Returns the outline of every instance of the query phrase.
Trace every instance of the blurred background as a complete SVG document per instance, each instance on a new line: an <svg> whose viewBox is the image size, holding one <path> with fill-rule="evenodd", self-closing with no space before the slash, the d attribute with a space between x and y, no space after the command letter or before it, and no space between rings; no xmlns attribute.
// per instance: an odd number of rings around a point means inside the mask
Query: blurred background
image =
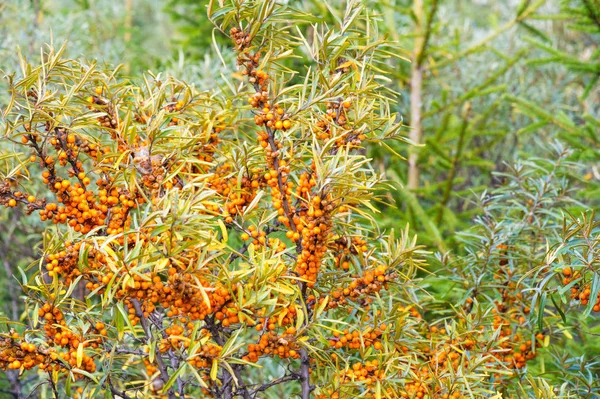
<svg viewBox="0 0 600 399"><path fill-rule="evenodd" d="M381 191L380 229L401 228L408 224L427 248L440 253L464 253L458 233L467 230L480 211L477 199L505 183L505 174L515 162L554 158L556 142L571 149L568 187L574 190L569 210L598 209L600 195L600 88L600 0L364 0L365 5L379 16L379 32L393 43L400 58L390 58L385 68L389 88L397 93L395 108L406 124L405 135L421 146L409 147L403 142L392 142L387 146L366 144L376 166L394 189ZM121 74L138 80L145 71L172 74L202 89L225 90L223 78L235 72L235 60L228 41L217 35L213 40L213 28L206 16L207 1L185 0L0 0L0 75L19 74L19 54L35 63L47 43L59 47L67 40L66 56L98 61L111 66L122 65ZM35 250L42 224L35 219L0 209L0 286L0 310L11 319L19 319L21 288L13 277L37 258ZM335 23L328 9L342 9L345 2L337 0L280 1ZM8 99L6 78L0 82L0 110ZM216 49L225 60L224 68Z"/></svg>

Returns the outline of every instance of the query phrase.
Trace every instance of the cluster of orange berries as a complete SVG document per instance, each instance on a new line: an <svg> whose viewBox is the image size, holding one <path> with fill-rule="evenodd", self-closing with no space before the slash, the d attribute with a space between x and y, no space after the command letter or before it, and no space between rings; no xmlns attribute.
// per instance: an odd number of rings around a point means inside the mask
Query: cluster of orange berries
<svg viewBox="0 0 600 399"><path fill-rule="evenodd" d="M267 86L267 81L269 77L264 71L252 69L252 68L245 70L249 77L248 81L252 84L262 89L262 90L266 90ZM254 60L258 60L260 58L260 54L256 54Z"/></svg>
<svg viewBox="0 0 600 399"><path fill-rule="evenodd" d="M157 371L158 370L157 366L150 362L149 358L145 356L144 361L144 365L148 376L150 377L154 375Z"/></svg>
<svg viewBox="0 0 600 399"><path fill-rule="evenodd" d="M534 351L531 340L523 341L519 339L514 340L518 342L520 341L522 342L518 347L519 352L513 352L512 359L509 356L504 358L504 361L508 363L510 368L511 367L518 369L522 369L526 366L526 362L533 359L537 356L537 352ZM544 335L540 333L536 335L535 344L534 342L535 348L540 348L544 339Z"/></svg>
<svg viewBox="0 0 600 399"><path fill-rule="evenodd" d="M96 143L90 143L87 139L78 137L76 135L76 141L78 150L86 154L93 160L97 162L101 160L101 157L111 152L111 150L109 146L103 147Z"/></svg>
<svg viewBox="0 0 600 399"><path fill-rule="evenodd" d="M498 361L513 369L521 369L525 367L527 361L537 357L534 348L540 347L545 335L537 333L533 347L531 340L526 340L519 331L526 323L526 317L530 312L530 308L526 305L527 299L518 288L517 283L514 279L512 270L507 267L509 263L507 251L509 247L503 243L496 246L500 251L498 266L493 278L498 281L494 289L501 298L494 300L492 327L494 331L499 330L499 338L507 338L500 341L498 345L503 350L494 352L490 362ZM473 298L468 298L465 305L466 310L469 311L473 303ZM483 335L483 326L481 333Z"/></svg>
<svg viewBox="0 0 600 399"><path fill-rule="evenodd" d="M269 331L275 331L279 325L284 327L289 326L295 323L296 319L297 311L295 307L290 305L290 306L282 308L279 313L269 318L259 317L258 322L255 326L256 331L262 332L265 329ZM264 315L263 309L261 309L256 313L260 316ZM273 320L277 318L277 323Z"/></svg>
<svg viewBox="0 0 600 399"><path fill-rule="evenodd" d="M90 184L90 179L85 176L83 169L83 163L78 160L78 154L83 141L75 133L70 133L64 128L57 128L53 130L54 135L49 140L50 145L52 145L57 152L58 156L58 163L64 167L69 163L72 167L68 172L69 176L72 177L77 176L84 187ZM44 162L47 164L52 162Z"/></svg>
<svg viewBox="0 0 600 399"><path fill-rule="evenodd" d="M260 146L265 150L265 156L267 167L271 170L275 168L275 159L280 157L283 145L278 139L274 137L270 137L268 133L264 131L257 132L257 141ZM289 170L285 170L285 165L286 165L284 160L278 160L278 168L284 167L283 173L289 173ZM272 140L272 145L270 141L270 140Z"/></svg>
<svg viewBox="0 0 600 399"><path fill-rule="evenodd" d="M233 324L236 324L240 322L239 315L239 310L235 304L231 302L223 305L222 309L215 313L215 319L220 321L222 326L226 328Z"/></svg>
<svg viewBox="0 0 600 399"><path fill-rule="evenodd" d="M129 309L129 318L135 326L140 320L136 312L132 299L139 300L145 317L149 316L156 308L158 303L167 310L166 317L186 316L193 320L203 320L209 315L221 311L224 307L228 307L232 297L228 290L223 287L212 287L209 281L200 274L196 275L181 271L174 267L169 267L167 280L163 281L160 276L150 273L143 276L136 274L132 275L134 282L132 287L126 287L116 292L118 297L125 298L125 302ZM197 285L199 283L203 286L210 303L207 304ZM225 324L225 317L222 322Z"/></svg>
<svg viewBox="0 0 600 399"><path fill-rule="evenodd" d="M92 373L96 371L96 365L92 357L83 352L80 365L78 364L77 351L78 347L72 347L66 352L62 352L57 356L72 367L75 368L79 368L88 372L88 373ZM63 371L67 371L64 368ZM79 377L82 378L82 376Z"/></svg>
<svg viewBox="0 0 600 399"><path fill-rule="evenodd" d="M172 348L179 349L179 347L182 342L189 347L189 341L184 339L180 339L184 336L185 327L179 324L175 323L165 329L166 338L162 338L159 347L160 352L165 352Z"/></svg>
<svg viewBox="0 0 600 399"><path fill-rule="evenodd" d="M105 112L105 114L98 117L97 119L101 126L108 128L111 133L112 139L117 139L117 133L114 129L118 128L118 120L114 109L108 100L102 97L104 91L102 87L99 86L94 88L95 95L89 96L86 101L89 103L88 108L91 109L97 108ZM120 148L121 151L125 148Z"/></svg>
<svg viewBox="0 0 600 399"><path fill-rule="evenodd" d="M201 346L196 353L192 358L188 360L189 364L197 368L207 368L211 367L212 361L213 359L218 358L222 350L222 347L218 345L209 342Z"/></svg>
<svg viewBox="0 0 600 399"><path fill-rule="evenodd" d="M295 270L298 276L308 281L308 286L314 286L325 254L332 227L332 220L330 215L332 208L332 202L330 196L326 196L324 200L319 196L314 196L309 203L307 210L299 212L300 223L297 223L297 228L301 235L301 240L302 252L299 254Z"/></svg>
<svg viewBox="0 0 600 399"><path fill-rule="evenodd" d="M188 363L193 366L197 368L209 368L212 364L212 360L219 357L222 351L222 347L214 343L210 342L206 342L193 355L188 358ZM202 335L210 337L210 333L205 329L200 331L201 336Z"/></svg>
<svg viewBox="0 0 600 399"><path fill-rule="evenodd" d="M495 313L492 325L494 330L500 329L499 338L510 338L500 342L499 345L503 350L502 352L493 353L496 359L506 364L509 368L520 369L525 367L527 361L536 357L537 353L531 350L531 340L524 341L522 335L516 332L519 326L513 327L510 321L506 319L506 315L499 312L498 307L492 311ZM539 348L544 337L540 332L537 336L535 347ZM516 317L512 316L511 319L516 320Z"/></svg>
<svg viewBox="0 0 600 399"><path fill-rule="evenodd" d="M428 348L424 348L424 353L430 357L430 363L437 369L446 370L451 369L456 371L460 364L462 356L465 350L471 350L476 346L477 342L475 339L459 337L459 339L447 337L434 349ZM428 333L426 338L431 339L432 335L437 335L443 337L447 334L444 328L440 329L436 326L431 326L429 335ZM466 357L463 361L465 366L469 363L468 359Z"/></svg>
<svg viewBox="0 0 600 399"><path fill-rule="evenodd" d="M344 371L339 375L341 384L352 382L358 382L367 386L367 389L378 381L384 380L386 376L384 370L379 367L380 365L378 360L374 358L374 360L362 362L355 362L349 369Z"/></svg>
<svg viewBox="0 0 600 399"><path fill-rule="evenodd" d="M389 282L394 281L397 277L396 273L388 271L388 269L385 265L381 265L374 268L366 270L362 276L353 278L347 287L339 287L332 291L331 296L332 298L327 307L334 308L345 305L349 301L358 302L364 305L369 303L371 295L379 292L383 289L387 289Z"/></svg>
<svg viewBox="0 0 600 399"><path fill-rule="evenodd" d="M260 63L261 53L257 52L252 56L246 48L250 41L250 37L242 32L238 30L231 36L239 52L238 51L237 64L244 67L241 74L248 76L248 80L253 86L256 93L248 98L248 103L254 108L260 109L265 107L269 108L268 82L269 78L268 74L263 71L256 69ZM262 115L257 115L256 121L259 126L266 122L264 118L269 111L264 111ZM240 42L242 46L238 46Z"/></svg>
<svg viewBox="0 0 600 399"><path fill-rule="evenodd" d="M10 181L5 181L0 183L0 205L11 207L16 207L19 202L27 205L26 212L27 214L31 214L33 211L41 209L45 206L45 199L37 199L35 196L26 194L20 191L10 192Z"/></svg>
<svg viewBox="0 0 600 399"><path fill-rule="evenodd" d="M259 229L256 226L252 225L247 228L247 233L246 231L241 234L241 238L243 241L247 241L251 239L253 244L258 247L263 246L267 246L271 248L275 249L276 252L283 252L286 248L286 244L281 240L277 238L267 237L267 232Z"/></svg>
<svg viewBox="0 0 600 399"><path fill-rule="evenodd" d="M357 255L357 254L366 252L368 249L366 240L358 236L353 236L349 239L346 237L341 237L335 240L332 245L332 249L337 252L341 252L347 254Z"/></svg>
<svg viewBox="0 0 600 399"><path fill-rule="evenodd" d="M52 189L57 195L57 200L65 205L60 206L55 203L48 203L43 210L40 211L40 219L43 221L50 220L56 224L67 224L78 232L87 233L96 227L104 225L108 212L113 204L106 201L99 203L96 202L94 193L90 190L85 190L78 182L72 185L69 180L62 180L57 177ZM42 174L45 178L48 172L46 171Z"/></svg>
<svg viewBox="0 0 600 399"><path fill-rule="evenodd" d="M81 359L81 364L78 364L77 350L81 344L84 348L89 347L98 348L99 339L88 340L84 340L82 336L72 332L68 327L61 311L47 302L38 311L38 316L44 320L44 328L48 341L56 345L67 349L67 352L62 352L56 355L73 367L78 367L89 372L93 372L97 369L94 360L84 352ZM106 332L102 323L97 323L96 328L101 327L100 331Z"/></svg>
<svg viewBox="0 0 600 399"><path fill-rule="evenodd" d="M255 123L259 126L265 125L269 128L275 130L281 130L286 131L292 127L292 123L285 114L285 111L279 105L275 104L272 110L269 103L265 103L262 109L262 113L255 115ZM256 101L255 95L249 98L252 100L251 105ZM260 144L265 148L265 145Z"/></svg>
<svg viewBox="0 0 600 399"><path fill-rule="evenodd" d="M350 240L346 237L341 237L335 240L329 247L337 253L335 257L337 266L346 271L350 269L351 264L350 255L357 255L366 252L368 248L364 239L354 236Z"/></svg>
<svg viewBox="0 0 600 399"><path fill-rule="evenodd" d="M278 221L288 228L292 228L292 232L297 232L296 226L291 227L289 217L294 211L288 201L292 193L293 183L288 181L289 167L287 163L283 160L278 160L277 168L268 171L264 174L264 178L268 187L270 187L273 204L273 208L277 210L278 214ZM299 235L296 237L288 234L288 238L289 238L295 241L299 239ZM286 205L287 207L289 213L286 213ZM299 219L295 219L298 223L299 223Z"/></svg>
<svg viewBox="0 0 600 399"><path fill-rule="evenodd" d="M129 215L129 210L137 208L137 204L136 200L143 201L143 199L124 189L117 190L115 187L110 191L108 199L113 199L112 201L114 205L111 209L111 216L106 228L107 235L116 235L122 233L130 228L131 220L131 215ZM102 196L99 202L103 203L104 196ZM123 237L121 237L121 245L123 242ZM107 190L99 190L102 193Z"/></svg>
<svg viewBox="0 0 600 399"><path fill-rule="evenodd" d="M590 284L586 284L582 285L576 284L571 287L571 299L580 301L581 305L586 306L589 304L591 293L591 288ZM564 286L568 285L574 280L581 278L581 273L577 270L573 271L570 267L565 267L562 271L563 277L564 275L562 282ZM600 294L598 294L595 300L594 305L591 309L595 312L600 312Z"/></svg>
<svg viewBox="0 0 600 399"><path fill-rule="evenodd" d="M399 398L405 399L422 398L428 397L432 399L465 399L470 396L465 395L458 389L454 388L452 392L443 392L445 389L438 385L437 387L433 388L431 386L431 381L435 379L428 367L423 366L419 370L413 371L416 377L412 380L405 383L403 389L399 394ZM440 385L445 380L443 379L439 379Z"/></svg>
<svg viewBox="0 0 600 399"><path fill-rule="evenodd" d="M313 127L313 133L318 138L322 140L329 140L332 136L333 130L334 128L330 125L333 123L341 127L347 124L347 117L346 112L351 108L352 104L350 100L341 101L326 101L326 112L324 118L316 122Z"/></svg>
<svg viewBox="0 0 600 399"><path fill-rule="evenodd" d="M142 184L152 192L155 197L162 186L166 189L171 189L173 185L172 181L165 182L164 180L168 170L168 166L164 164L164 160L162 156L157 155L151 156L149 155L147 146L137 147L133 161L141 175Z"/></svg>
<svg viewBox="0 0 600 399"><path fill-rule="evenodd" d="M265 90L258 91L250 96L248 99L248 102L252 107L260 109L264 107L264 105L269 103L269 96L265 86ZM264 125L264 116L260 115L255 118L255 122L260 125ZM257 122L261 122L260 124Z"/></svg>
<svg viewBox="0 0 600 399"><path fill-rule="evenodd" d="M537 355L533 348L540 348L545 337L543 333L538 333L535 338L534 347L531 340L526 340L520 333L516 333L507 321L502 317L495 315L493 323L493 329L500 329L499 338L505 337L510 338L501 342L498 344L503 351L494 353L495 358L507 365L507 367L514 369L521 369L525 367L527 361L534 359Z"/></svg>
<svg viewBox="0 0 600 399"><path fill-rule="evenodd" d="M177 98L173 97L172 96L170 100L171 102L163 107L168 112L173 112L180 111L184 108L186 104L184 100L181 99L177 100ZM177 120L174 121L177 122Z"/></svg>
<svg viewBox="0 0 600 399"><path fill-rule="evenodd" d="M61 367L59 363L55 361L58 357L52 348L44 349L36 346L35 344L26 342L17 332L13 331L6 336L0 338L0 370L12 369L17 370L22 368L28 370L36 366L43 370L59 370Z"/></svg>
<svg viewBox="0 0 600 399"><path fill-rule="evenodd" d="M275 331L270 329L260 336L259 342L256 344L248 344L248 354L242 357L242 360L250 362L257 362L260 357L265 355L272 356L277 356L283 359L291 358L297 360L300 356L298 352L298 347L295 336L297 330L293 327L288 327L283 334L279 335Z"/></svg>
<svg viewBox="0 0 600 399"><path fill-rule="evenodd" d="M250 44L251 40L250 35L237 27L230 28L229 34L237 50L242 50Z"/></svg>
<svg viewBox="0 0 600 399"><path fill-rule="evenodd" d="M101 295L104 291L104 287L106 287L113 278L115 274L112 271L108 272L100 272L94 273L96 276L96 280L89 275L85 277L90 280L86 284L86 288L91 292L95 290ZM103 254L97 253L95 259L90 255L88 257L89 270L98 269L99 265L103 265ZM95 262L98 261L98 263Z"/></svg>
<svg viewBox="0 0 600 399"><path fill-rule="evenodd" d="M47 255L45 258L46 268L50 276L61 275L65 280L65 282L69 283L75 280L81 273L78 267L79 257L79 253L83 242L72 243L67 241L65 244L65 249L56 253ZM96 251L92 246L89 250L88 256L93 258ZM101 254L97 254L97 256L101 256Z"/></svg>
<svg viewBox="0 0 600 399"><path fill-rule="evenodd" d="M241 214L245 209L255 198L259 188L264 187L265 183L260 173L259 169L253 170L251 176L242 176L238 190L238 180L236 176L232 176L233 168L231 164L226 163L218 167L217 169L207 180L208 187L212 189L225 198L224 209L220 210L218 204L206 204L207 208L216 213L221 213L226 219L226 223L231 223L236 215Z"/></svg>
<svg viewBox="0 0 600 399"><path fill-rule="evenodd" d="M375 350L381 350L383 347L382 343L380 339L383 333L387 329L387 325L382 324L377 328L368 328L367 330L362 332L356 329L351 332L349 329L345 329L341 333L337 331L333 333L333 338L329 339L330 346L339 349L345 348L350 349L360 349L364 344L365 349L372 346Z"/></svg>

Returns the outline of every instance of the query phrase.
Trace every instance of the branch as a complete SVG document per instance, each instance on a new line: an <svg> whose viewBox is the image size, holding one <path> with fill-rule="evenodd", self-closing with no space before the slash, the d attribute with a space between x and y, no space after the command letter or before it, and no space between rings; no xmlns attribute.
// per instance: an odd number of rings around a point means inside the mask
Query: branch
<svg viewBox="0 0 600 399"><path fill-rule="evenodd" d="M48 376L49 376L48 380L51 386L53 393L55 399L59 399L58 391L56 386L52 378L52 376L50 372L48 372Z"/></svg>
<svg viewBox="0 0 600 399"><path fill-rule="evenodd" d="M310 360L306 351L303 347L300 351L301 363L300 376L302 393L301 394L301 399L310 399L310 394L313 389L310 384Z"/></svg>
<svg viewBox="0 0 600 399"><path fill-rule="evenodd" d="M123 399L133 399L132 397L128 395L123 391L121 391L117 389L113 386L112 382L109 377L107 380L110 388L110 390L114 399L114 395L118 395L119 396Z"/></svg>
<svg viewBox="0 0 600 399"><path fill-rule="evenodd" d="M134 307L136 316L139 318L148 341L149 344L151 337L151 332L146 318L139 302L136 298L129 299ZM169 375L167 369L165 365L158 346L156 346L155 352L155 356L160 375L163 382L165 385L169 380ZM168 399L176 399L175 392L171 386L168 390Z"/></svg>
<svg viewBox="0 0 600 399"><path fill-rule="evenodd" d="M272 387L286 382L300 379L300 376L296 374L289 374L272 381L268 383L262 385L251 392L251 395L254 399L258 393L266 390Z"/></svg>

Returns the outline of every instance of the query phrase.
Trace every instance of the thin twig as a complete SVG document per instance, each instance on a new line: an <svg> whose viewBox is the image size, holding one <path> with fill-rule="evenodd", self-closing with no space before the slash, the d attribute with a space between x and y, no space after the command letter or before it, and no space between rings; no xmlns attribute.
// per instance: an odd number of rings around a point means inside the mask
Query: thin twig
<svg viewBox="0 0 600 399"><path fill-rule="evenodd" d="M149 344L151 337L151 333L149 325L138 300L134 298L130 299L130 300L134 307L135 313L138 318L139 318ZM161 378L161 379L165 385L169 380L169 375L160 351L158 346L156 346L155 357ZM169 387L168 392L168 399L176 399L175 393L172 387Z"/></svg>

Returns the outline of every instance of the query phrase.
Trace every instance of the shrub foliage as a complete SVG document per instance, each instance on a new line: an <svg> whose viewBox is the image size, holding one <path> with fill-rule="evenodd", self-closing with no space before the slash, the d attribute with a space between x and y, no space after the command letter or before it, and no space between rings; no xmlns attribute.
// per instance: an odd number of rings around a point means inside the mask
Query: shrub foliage
<svg viewBox="0 0 600 399"><path fill-rule="evenodd" d="M10 101L3 113L5 152L0 156L6 168L0 181L0 204L24 216L34 214L48 225L43 237L42 256L20 274L27 307L20 320L8 321L0 339L0 367L8 372L13 397L140 398L388 398L547 397L594 394L596 387L574 378L558 390L527 368L550 343L551 335L565 331L567 306L586 305L586 313L599 310L596 227L591 216L563 225L558 209L568 198L569 151L555 144L556 163L535 162L516 166L499 176L507 185L480 197L481 215L474 238L465 237L466 257L438 256L439 276L425 279L428 254L405 229L381 231L376 220L378 195L389 187L367 156L366 147L408 146L400 117L391 111L395 96L385 75L390 62L397 62L397 50L379 34L377 20L358 1L350 0L340 15L332 9L334 24L271 0L209 3L208 18L214 25L214 34L229 38L239 69L219 90L204 91L168 75L146 74L136 82L93 63L63 58L64 48L44 52L39 65L22 60L20 72L9 77Z"/></svg>

